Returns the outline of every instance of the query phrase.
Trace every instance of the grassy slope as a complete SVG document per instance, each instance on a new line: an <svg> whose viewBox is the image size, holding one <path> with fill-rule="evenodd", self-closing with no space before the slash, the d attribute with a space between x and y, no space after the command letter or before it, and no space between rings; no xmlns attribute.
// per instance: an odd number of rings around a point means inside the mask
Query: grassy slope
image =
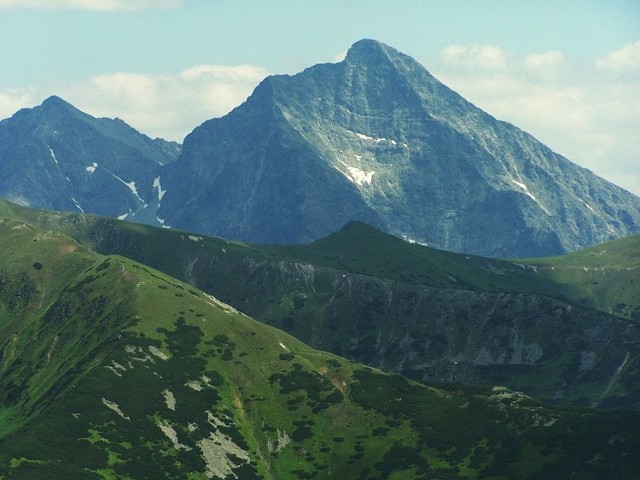
<svg viewBox="0 0 640 480"><path fill-rule="evenodd" d="M304 262L416 284L455 289L466 289L494 292L516 292L545 295L560 298L574 304L629 318L640 320L640 287L637 280L640 270L640 235L614 241L582 251L556 257L507 261L452 253L408 243L360 223L353 222L337 233L307 245L295 246L262 246L263 251Z"/></svg>
<svg viewBox="0 0 640 480"><path fill-rule="evenodd" d="M521 292L566 299L571 303L613 312L623 317L633 317L638 308L639 289L635 280L638 236L599 247L594 257L594 249L562 257L512 262L455 254L407 243L355 221L340 232L308 245L288 246L250 245L101 218L24 209L0 202L5 214L64 231L102 253L118 253L150 265L216 295L264 321L284 329L307 342L364 363L399 370L416 379L472 383L504 383L539 397L572 404L629 407L637 403L637 325L624 326L625 320L609 320L555 301L502 293ZM383 297L375 280L358 292L330 286L321 291L302 274L293 279L288 273L268 272L264 265L283 265L290 270L304 269L307 264L330 267L337 272L353 272L381 280L383 289L387 278L403 282L393 293L394 302ZM508 360L509 351L541 346L545 356L535 363ZM474 327L472 336L483 335L492 358L477 367L477 358L485 358L479 344L473 347L465 337L469 320ZM572 277L591 279L597 265L602 269L606 258L606 270L597 270L602 281L571 282ZM447 312L448 323L462 331L454 333L437 319L438 311ZM432 309L421 313L414 304L434 301ZM397 348L397 340L409 335L412 346ZM464 291L493 292L500 296L482 294L476 299ZM431 293L416 289L424 285L436 287Z"/></svg>
<svg viewBox="0 0 640 480"><path fill-rule="evenodd" d="M0 420L0 478L207 478L336 478L536 478L563 477L598 478L633 478L637 471L639 414L548 408L505 389L450 390L419 385L396 375L388 375L309 348L286 334L245 317L190 286L136 262L117 256L102 257L82 248L67 237L3 220L0 227L2 285L0 318L2 362L0 366Z"/></svg>
<svg viewBox="0 0 640 480"><path fill-rule="evenodd" d="M613 241L581 251L558 257L526 260L527 265L535 266L540 277L557 285L560 292L578 304L608 312L622 317L640 321L640 235L635 235L630 237Z"/></svg>

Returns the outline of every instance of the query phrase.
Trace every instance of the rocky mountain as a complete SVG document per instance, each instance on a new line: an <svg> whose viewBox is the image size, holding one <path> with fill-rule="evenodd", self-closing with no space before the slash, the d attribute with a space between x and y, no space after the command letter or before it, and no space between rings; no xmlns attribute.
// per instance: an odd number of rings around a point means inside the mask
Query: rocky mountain
<svg viewBox="0 0 640 480"><path fill-rule="evenodd" d="M564 253L640 231L640 199L558 155L525 132L482 111L435 79L417 61L375 40L362 40L353 45L341 63L316 65L294 76L278 75L265 78L246 102L225 116L205 122L186 138L180 160L168 166L162 184L167 191L160 208L160 217L176 228L258 243L299 243L315 240L338 230L350 220L359 220L399 236L447 250L497 257L529 257Z"/></svg>
<svg viewBox="0 0 640 480"><path fill-rule="evenodd" d="M152 140L117 119L97 119L52 96L39 107L22 110L0 123L0 197L32 207L93 213L256 243L307 243L335 232L350 220L362 221L403 238L447 250L496 257L530 257L565 253L640 231L640 199L558 155L526 133L481 111L434 78L415 60L377 41L363 40L353 45L341 63L316 65L294 76L278 75L266 78L245 102L226 116L205 122L186 138L183 147L160 139Z"/></svg>
<svg viewBox="0 0 640 480"><path fill-rule="evenodd" d="M120 254L157 268L203 290L255 318L290 333L311 346L383 369L397 371L417 380L472 385L497 383L549 402L595 407L640 408L640 290L636 281L640 265L639 235L565 256L513 262L456 254L413 244L353 221L339 232L307 245L252 245L89 216L39 212L0 202L0 215L64 232L103 254Z"/></svg>
<svg viewBox="0 0 640 480"><path fill-rule="evenodd" d="M175 161L180 151L180 145L159 139L153 140L135 130L119 119L95 118L82 112L56 96L47 99L39 107L21 110L10 118L0 122L0 196L23 205L56 210L96 213L113 217L131 218L159 225L155 214L164 190L159 180L161 167Z"/></svg>
<svg viewBox="0 0 640 480"><path fill-rule="evenodd" d="M526 395L495 384L473 389L426 386L314 350L281 331L255 321L197 288L125 257L100 255L59 232L2 216L0 220L0 412L0 477L10 479L99 479L103 478L204 479L231 479L430 478L470 479L479 478L539 479L546 478L637 478L640 416L632 412L547 407Z"/></svg>

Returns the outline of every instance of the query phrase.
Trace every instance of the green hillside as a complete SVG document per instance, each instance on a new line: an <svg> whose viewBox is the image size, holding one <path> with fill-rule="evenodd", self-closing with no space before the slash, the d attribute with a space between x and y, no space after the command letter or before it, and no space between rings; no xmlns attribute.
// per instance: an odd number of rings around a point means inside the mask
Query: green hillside
<svg viewBox="0 0 640 480"><path fill-rule="evenodd" d="M634 413L547 408L524 395L499 386L470 389L425 386L313 350L287 334L253 320L199 290L137 262L122 257L97 255L62 234L3 219L0 223L0 308L0 478L36 479L195 478L283 479L314 478L540 478L577 476L581 478L634 478L638 465L640 415Z"/></svg>
<svg viewBox="0 0 640 480"><path fill-rule="evenodd" d="M287 246L258 246L89 216L35 211L0 203L3 214L64 232L102 253L117 253L152 266L212 294L257 319L287 331L308 344L378 368L396 371L421 381L474 385L502 384L552 403L607 407L640 408L640 325L630 318L637 307L638 287L634 280L635 237L610 244L607 270L598 284L571 283L567 272L588 272L593 251L552 259L525 261L502 261L449 253L406 242L357 222L350 223L342 231L309 245ZM614 300L628 306L611 314L606 307ZM583 305L590 302L602 306L596 310Z"/></svg>
<svg viewBox="0 0 640 480"><path fill-rule="evenodd" d="M640 322L640 235L635 235L630 237L613 241L564 256L527 260L526 263L536 268L538 275L547 281L555 283L560 293L577 304L608 312Z"/></svg>

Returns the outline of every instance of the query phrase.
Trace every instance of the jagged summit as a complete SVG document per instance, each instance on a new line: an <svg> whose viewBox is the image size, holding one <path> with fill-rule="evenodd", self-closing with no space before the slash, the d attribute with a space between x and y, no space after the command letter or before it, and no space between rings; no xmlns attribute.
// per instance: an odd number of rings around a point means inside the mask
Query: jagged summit
<svg viewBox="0 0 640 480"><path fill-rule="evenodd" d="M31 109L25 109L25 113L29 111L34 115L42 116L54 123L59 123L63 121L67 121L72 118L85 122L95 120L95 118L88 114L83 112L73 105L64 99L56 95L52 95L44 100L39 106L36 106Z"/></svg>
<svg viewBox="0 0 640 480"><path fill-rule="evenodd" d="M413 58L386 44L376 40L370 39L364 39L354 43L348 50L344 60L345 63L355 64L368 62L378 67L385 63L392 64L396 66L408 66L426 71L426 69Z"/></svg>
<svg viewBox="0 0 640 480"><path fill-rule="evenodd" d="M32 128L36 128L42 122L46 121L51 117L68 117L70 113L75 116L80 115L85 115L72 105L61 98L55 95L47 98L39 105L29 108L22 108L9 118L1 120L0 124L4 124L8 122L13 122L16 130L24 131Z"/></svg>

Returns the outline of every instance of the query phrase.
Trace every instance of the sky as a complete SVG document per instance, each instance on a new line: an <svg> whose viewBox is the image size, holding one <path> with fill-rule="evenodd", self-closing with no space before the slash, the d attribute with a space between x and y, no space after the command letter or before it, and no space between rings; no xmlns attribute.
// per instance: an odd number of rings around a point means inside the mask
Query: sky
<svg viewBox="0 0 640 480"><path fill-rule="evenodd" d="M7 118L21 108L37 106L50 95L58 95L92 116L118 117L149 136L178 141L206 119L222 116L243 102L267 74L294 74L314 64L340 61L351 45L362 38L374 38L415 58L438 79L493 116L511 122L576 163L640 196L640 0L447 0L251 0L0 0L0 118Z"/></svg>

